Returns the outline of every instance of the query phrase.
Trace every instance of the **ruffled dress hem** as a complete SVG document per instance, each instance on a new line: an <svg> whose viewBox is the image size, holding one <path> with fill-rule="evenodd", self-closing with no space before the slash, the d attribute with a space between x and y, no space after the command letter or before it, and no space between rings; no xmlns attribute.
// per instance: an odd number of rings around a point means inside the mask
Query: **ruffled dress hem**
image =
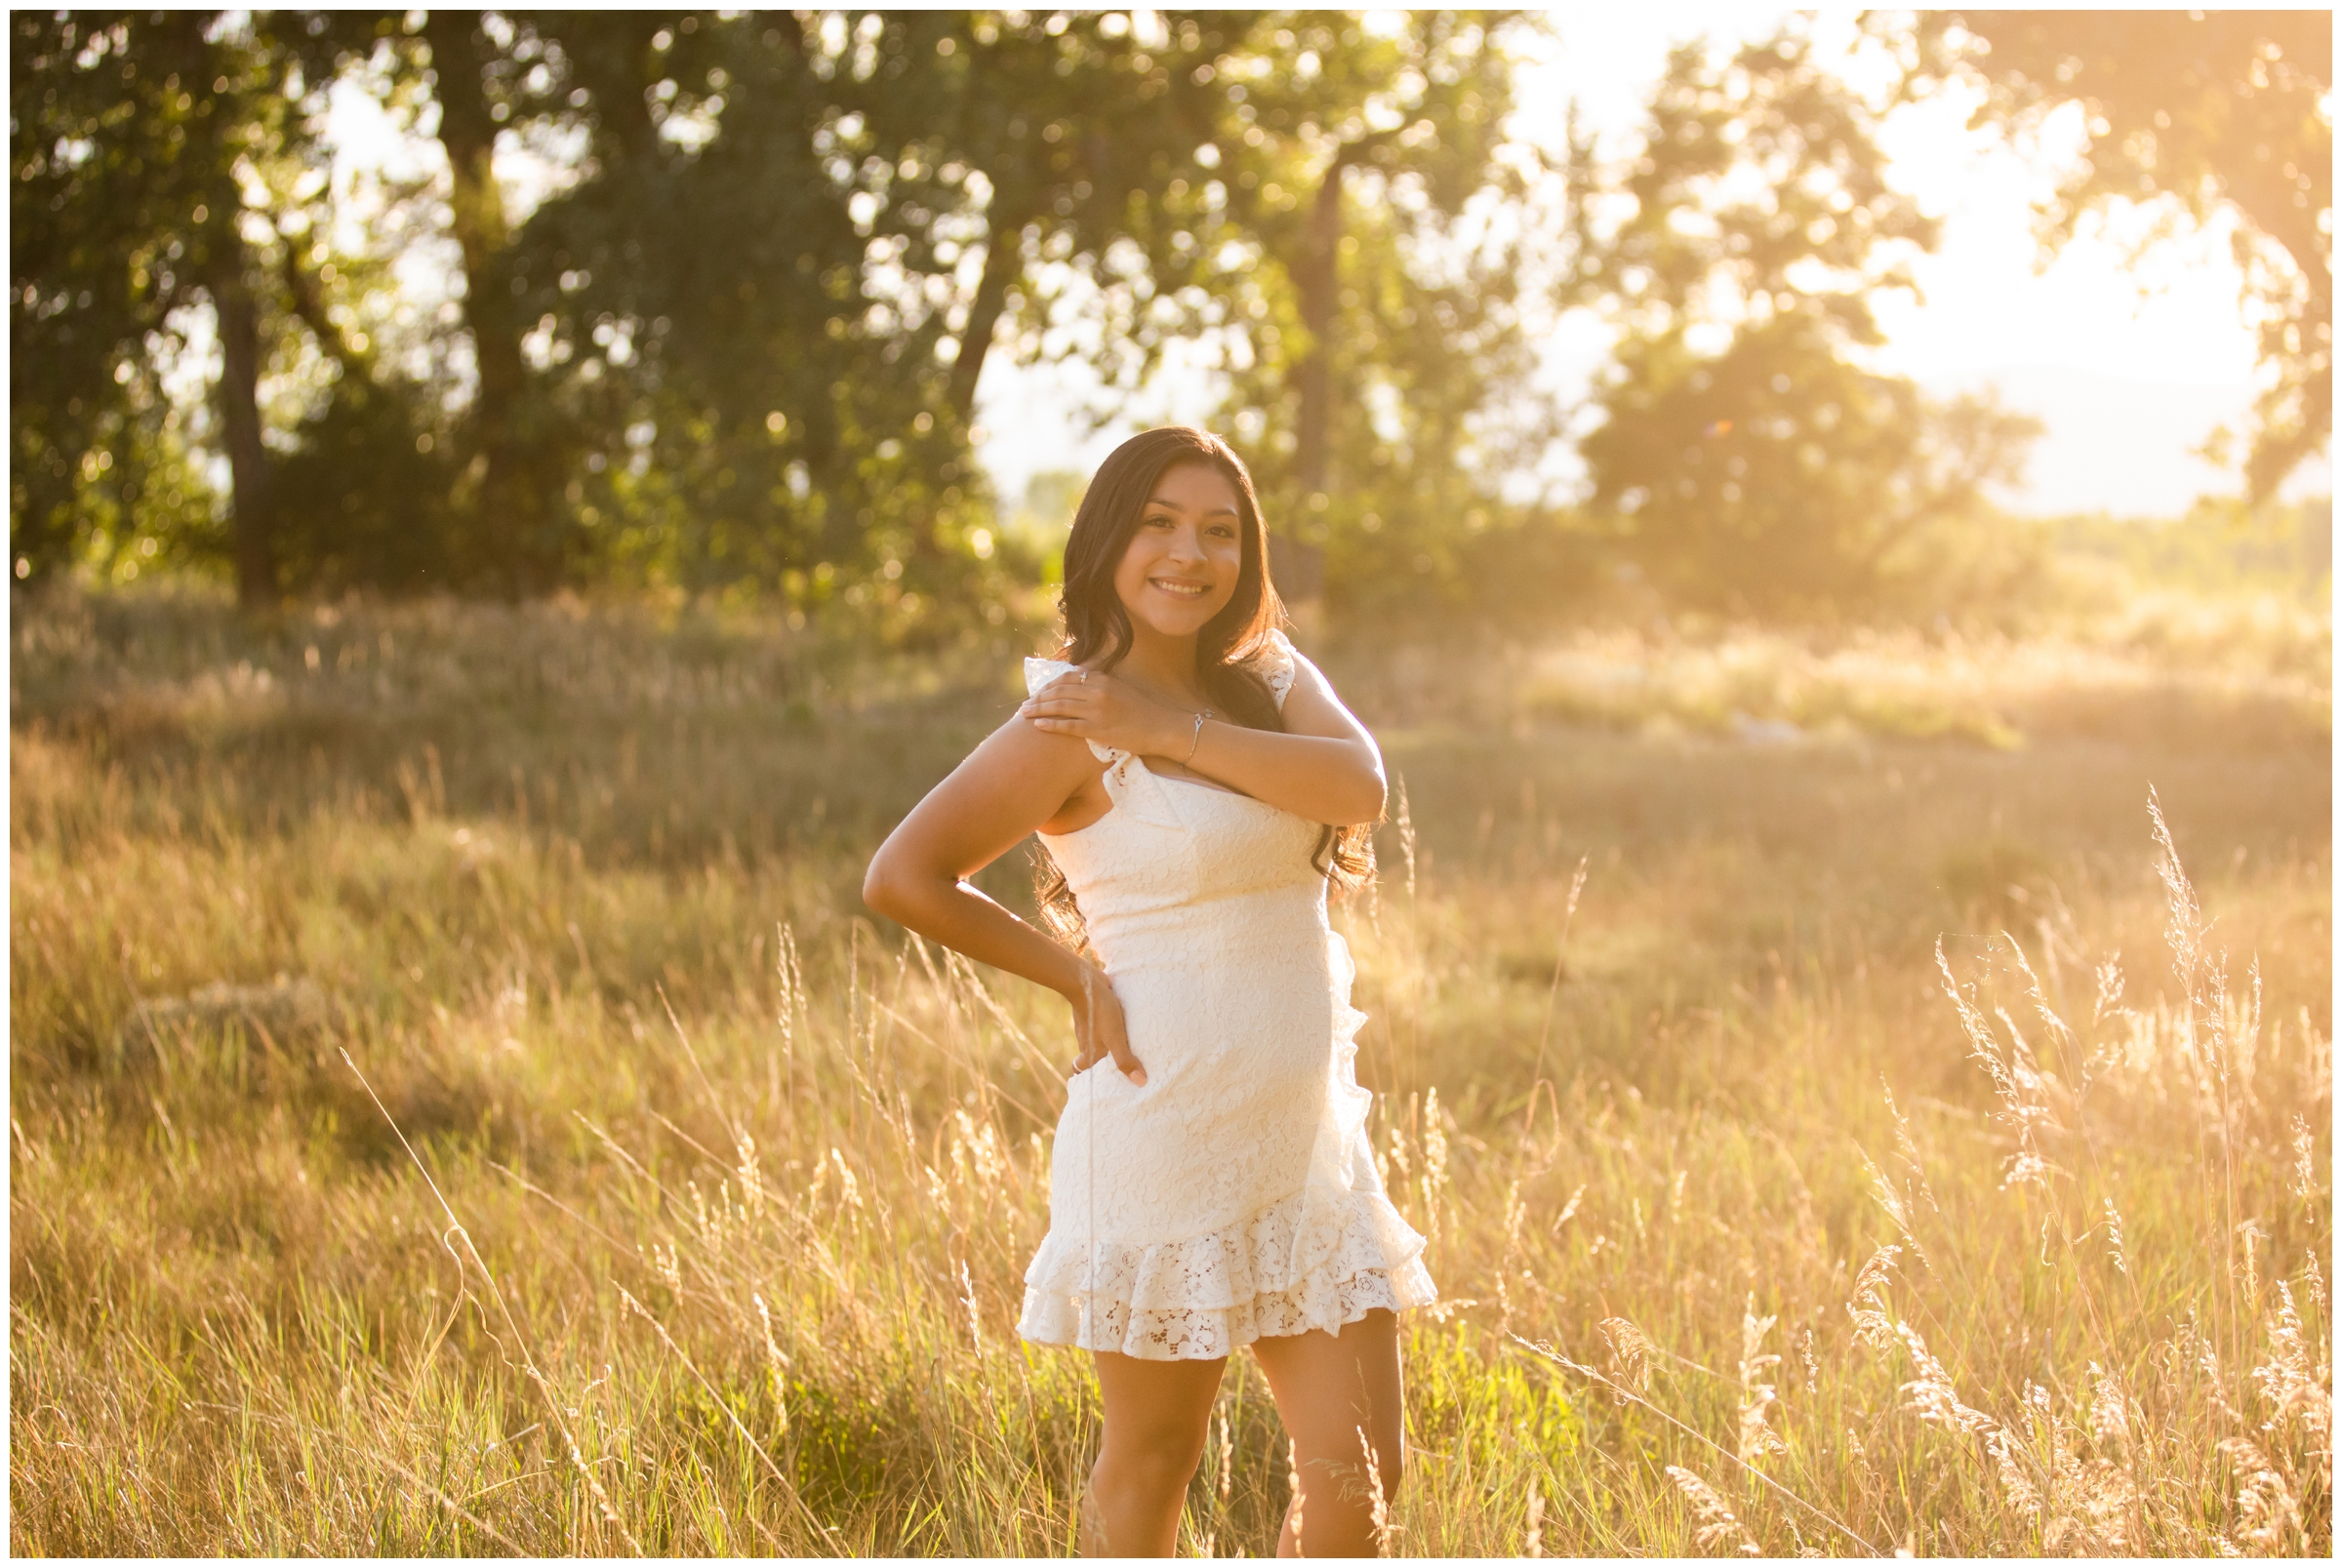
<svg viewBox="0 0 2342 1568"><path fill-rule="evenodd" d="M1260 1338L1338 1330L1375 1308L1402 1310L1433 1303L1438 1293L1420 1258L1426 1244L1379 1190L1368 1188L1344 1193L1339 1235L1304 1235L1305 1213L1314 1227L1328 1216L1302 1190L1268 1206L1238 1226L1181 1240L1144 1245L1049 1235L1029 1270L1019 1333L1030 1342L1117 1352L1147 1360L1215 1359ZM1296 1267L1306 1253L1315 1260Z"/></svg>

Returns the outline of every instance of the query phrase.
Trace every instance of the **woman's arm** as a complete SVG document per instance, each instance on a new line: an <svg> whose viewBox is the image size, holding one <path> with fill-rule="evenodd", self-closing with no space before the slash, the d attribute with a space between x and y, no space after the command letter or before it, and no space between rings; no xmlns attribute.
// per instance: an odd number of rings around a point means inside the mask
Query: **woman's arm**
<svg viewBox="0 0 2342 1568"><path fill-rule="evenodd" d="M1267 732L1207 718L1198 735L1192 714L1159 703L1109 675L1094 673L1085 681L1063 675L1027 701L1019 712L1035 728L1146 755L1168 757L1190 770L1312 821L1338 825L1375 822L1383 813L1386 784L1378 746L1310 662L1296 658L1295 679L1282 707L1287 734Z"/></svg>
<svg viewBox="0 0 2342 1568"><path fill-rule="evenodd" d="M1099 767L1080 741L1042 733L1019 719L1011 719L984 742L909 814L877 851L865 876L864 900L872 910L983 963L1022 976L1060 993L1073 1005L1081 1050L1076 1071L1108 1053L1139 1084L1146 1075L1129 1050L1118 1005L1100 971L964 882L1053 818Z"/></svg>

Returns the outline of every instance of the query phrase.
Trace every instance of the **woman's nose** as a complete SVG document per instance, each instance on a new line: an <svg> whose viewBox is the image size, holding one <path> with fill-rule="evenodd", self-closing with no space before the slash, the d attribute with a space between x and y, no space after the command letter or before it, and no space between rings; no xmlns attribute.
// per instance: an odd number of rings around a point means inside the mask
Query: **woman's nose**
<svg viewBox="0 0 2342 1568"><path fill-rule="evenodd" d="M1199 562L1204 558L1199 534L1191 527L1182 526L1174 531L1170 543L1170 554L1174 560L1189 562Z"/></svg>

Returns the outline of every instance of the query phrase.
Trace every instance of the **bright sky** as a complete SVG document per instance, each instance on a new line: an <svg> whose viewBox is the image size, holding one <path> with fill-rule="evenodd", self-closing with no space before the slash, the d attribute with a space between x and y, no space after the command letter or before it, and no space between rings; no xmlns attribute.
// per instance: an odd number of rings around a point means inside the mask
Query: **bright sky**
<svg viewBox="0 0 2342 1568"><path fill-rule="evenodd" d="M2222 232L2163 246L2135 273L2112 239L2085 234L2038 274L2031 204L2055 181L1988 133L1965 130L1966 103L1951 101L1901 110L1884 137L1894 179L1945 221L1941 247L1916 266L1925 302L1898 295L1878 302L1889 342L1876 368L1912 377L1938 393L1997 384L2004 401L2044 419L2049 432L2035 450L2026 487L2003 499L2017 510L2045 514L2102 508L2120 514L2171 515L2203 491L2233 488L2234 480L2187 455L2219 423L2244 428L2253 397L2255 342L2240 312L2240 277ZM1520 80L1517 134L1557 143L1571 98L1604 156L1631 150L1669 47L1704 33L1731 41L1769 34L1781 15L1741 5L1675 4L1658 9L1579 7L1562 11ZM1091 436L1076 417L1078 392L1096 384L1079 367L1013 367L997 351L987 369L978 411L989 435L980 453L1011 500L1036 470L1092 467L1117 440L1147 423L1202 418L1214 402L1205 378L1176 370L1162 377L1131 418ZM1544 354L1546 382L1565 398L1580 398L1607 355L1608 336L1592 322L1570 322ZM2295 475L2287 494L2330 492L2330 464L2319 461Z"/></svg>

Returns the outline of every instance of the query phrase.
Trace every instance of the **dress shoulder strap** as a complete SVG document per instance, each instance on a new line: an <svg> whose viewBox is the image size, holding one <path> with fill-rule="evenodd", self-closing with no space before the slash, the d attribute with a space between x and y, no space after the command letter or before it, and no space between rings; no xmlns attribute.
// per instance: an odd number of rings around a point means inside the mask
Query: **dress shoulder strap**
<svg viewBox="0 0 2342 1568"><path fill-rule="evenodd" d="M1296 677L1297 662L1302 658L1282 629L1271 628L1258 663L1261 672L1267 680L1279 712Z"/></svg>
<svg viewBox="0 0 2342 1568"><path fill-rule="evenodd" d="M1064 674L1073 671L1077 666L1070 663L1054 659L1028 656L1024 661L1024 671L1029 696L1035 695L1049 682Z"/></svg>

